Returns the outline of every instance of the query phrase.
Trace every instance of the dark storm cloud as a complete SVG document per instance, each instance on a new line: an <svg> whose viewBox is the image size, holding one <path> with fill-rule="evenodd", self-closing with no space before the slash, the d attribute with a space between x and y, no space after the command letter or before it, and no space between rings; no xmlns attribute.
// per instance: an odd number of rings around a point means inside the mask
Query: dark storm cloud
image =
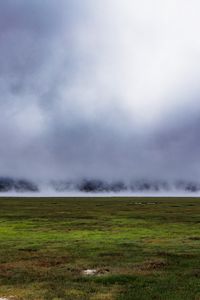
<svg viewBox="0 0 200 300"><path fill-rule="evenodd" d="M41 179L60 178L105 178L110 180L124 178L160 178L173 180L178 178L193 179L200 175L199 153L199 93L197 80L200 69L196 61L200 47L194 31L196 16L190 11L188 17L193 23L184 22L187 6L184 0L183 14L179 15L180 0L175 0L177 6L172 12L170 5L163 8L154 0L152 9L146 0L141 5L134 1L96 1L76 1L2 0L0 4L0 108L1 112L0 125L0 176L6 176L35 178ZM180 25L186 24L183 31L175 20L179 17ZM194 12L199 4L194 0ZM167 20L165 10L170 14ZM142 9L145 2L147 10Z"/></svg>

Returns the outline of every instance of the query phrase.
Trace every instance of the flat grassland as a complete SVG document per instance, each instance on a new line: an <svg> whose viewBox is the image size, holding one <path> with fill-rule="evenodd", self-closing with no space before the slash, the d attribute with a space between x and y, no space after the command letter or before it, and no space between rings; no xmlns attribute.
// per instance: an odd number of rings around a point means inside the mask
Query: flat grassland
<svg viewBox="0 0 200 300"><path fill-rule="evenodd" d="M57 300L61 299L74 300L133 300L154 299L177 300L200 300L200 198L138 198L130 197L128 198L0 198L0 297L17 300ZM90 269L94 271L93 275L87 275L85 271Z"/></svg>

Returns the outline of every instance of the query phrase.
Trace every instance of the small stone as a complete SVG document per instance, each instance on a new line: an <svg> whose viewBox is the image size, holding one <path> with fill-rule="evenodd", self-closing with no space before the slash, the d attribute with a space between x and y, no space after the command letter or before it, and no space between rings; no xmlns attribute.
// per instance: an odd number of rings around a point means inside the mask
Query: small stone
<svg viewBox="0 0 200 300"><path fill-rule="evenodd" d="M97 270L95 269L86 269L88 270L84 270L83 273L84 275L88 276L92 276L97 274Z"/></svg>

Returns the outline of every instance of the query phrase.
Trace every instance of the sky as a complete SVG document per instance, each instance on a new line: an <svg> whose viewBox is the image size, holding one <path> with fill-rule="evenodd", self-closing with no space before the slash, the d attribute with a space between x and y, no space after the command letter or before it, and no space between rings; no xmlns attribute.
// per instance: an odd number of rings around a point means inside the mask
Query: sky
<svg viewBox="0 0 200 300"><path fill-rule="evenodd" d="M200 40L199 36L200 20L199 16L200 4L198 0L82 0L0 0L0 171L0 176L31 178L39 180L61 179L98 178L113 180L118 179L144 178L173 180L178 179L198 180L200 175L200 87L199 83L200 73Z"/></svg>

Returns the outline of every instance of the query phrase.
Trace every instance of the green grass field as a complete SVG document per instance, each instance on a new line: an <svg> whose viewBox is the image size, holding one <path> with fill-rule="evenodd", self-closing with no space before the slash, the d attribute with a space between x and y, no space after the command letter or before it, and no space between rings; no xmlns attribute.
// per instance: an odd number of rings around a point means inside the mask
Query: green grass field
<svg viewBox="0 0 200 300"><path fill-rule="evenodd" d="M77 198L0 198L0 297L30 300L57 300L61 299L74 300L141 300L145 299L188 300L200 300L200 199L195 198ZM83 271L88 269L95 269L97 274L90 276L85 275Z"/></svg>

